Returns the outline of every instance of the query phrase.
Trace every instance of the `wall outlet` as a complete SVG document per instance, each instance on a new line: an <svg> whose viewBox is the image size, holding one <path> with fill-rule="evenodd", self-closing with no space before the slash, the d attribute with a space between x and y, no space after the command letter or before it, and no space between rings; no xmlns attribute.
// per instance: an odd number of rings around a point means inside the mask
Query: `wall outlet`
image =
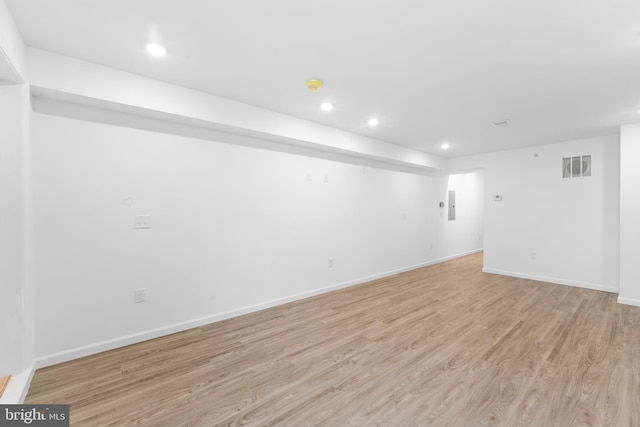
<svg viewBox="0 0 640 427"><path fill-rule="evenodd" d="M328 262L328 268L333 268L334 263L333 259L329 259Z"/></svg>
<svg viewBox="0 0 640 427"><path fill-rule="evenodd" d="M134 229L149 229L151 228L150 221L150 215L135 215L134 218Z"/></svg>
<svg viewBox="0 0 640 427"><path fill-rule="evenodd" d="M144 288L139 288L134 291L134 303L143 303L145 302L146 294L145 295L146 289Z"/></svg>
<svg viewBox="0 0 640 427"><path fill-rule="evenodd" d="M536 260L537 258L537 253L535 252L531 252L530 255L530 259L532 260Z"/></svg>

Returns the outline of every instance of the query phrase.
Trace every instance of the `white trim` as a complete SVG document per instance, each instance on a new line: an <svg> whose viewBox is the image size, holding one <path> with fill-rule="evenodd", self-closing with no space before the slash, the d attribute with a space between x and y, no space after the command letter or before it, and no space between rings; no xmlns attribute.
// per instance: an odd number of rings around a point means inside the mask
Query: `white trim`
<svg viewBox="0 0 640 427"><path fill-rule="evenodd" d="M634 306L639 306L640 308L640 300L636 299L626 298L618 296L617 303L622 304Z"/></svg>
<svg viewBox="0 0 640 427"><path fill-rule="evenodd" d="M302 299L364 283L412 270L454 259L482 251L482 249L476 249L467 252L445 257L406 267L366 277L296 294L290 296L207 316L159 328L75 348L37 358L35 362L36 368L42 368L86 356L152 339L197 327L265 309Z"/></svg>
<svg viewBox="0 0 640 427"><path fill-rule="evenodd" d="M480 248L472 250L466 252L440 258L405 270L406 271L427 266L432 265L451 260L469 255L476 253L482 252L484 248Z"/></svg>
<svg viewBox="0 0 640 427"><path fill-rule="evenodd" d="M619 289L615 287L597 284L572 281L562 279L546 277L508 271L499 270L495 269L483 268L482 272L527 279L544 282L562 285L571 286L607 292L614 293L618 293Z"/></svg>
<svg viewBox="0 0 640 427"><path fill-rule="evenodd" d="M16 375L12 375L6 389L0 398L0 404L22 404L24 401L28 392L30 384L36 369L34 362L27 370Z"/></svg>

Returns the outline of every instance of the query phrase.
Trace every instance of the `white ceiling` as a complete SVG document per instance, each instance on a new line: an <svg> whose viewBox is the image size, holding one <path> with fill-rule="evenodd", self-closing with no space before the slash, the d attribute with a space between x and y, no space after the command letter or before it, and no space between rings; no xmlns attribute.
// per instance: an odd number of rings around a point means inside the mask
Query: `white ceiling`
<svg viewBox="0 0 640 427"><path fill-rule="evenodd" d="M639 0L383 0L234 0L5 0L27 45L67 55L210 93L415 149L447 156L457 156L615 133L621 125L640 121L640 5ZM163 43L169 54L160 60L145 53L145 44L151 40ZM311 93L305 88L305 80L318 77L326 85L320 93ZM376 129L366 127L366 120L375 115L381 123ZM321 101L331 101L336 107L329 113L320 110ZM496 128L491 123L508 118L513 124L507 128ZM438 147L446 139L452 146L446 154Z"/></svg>

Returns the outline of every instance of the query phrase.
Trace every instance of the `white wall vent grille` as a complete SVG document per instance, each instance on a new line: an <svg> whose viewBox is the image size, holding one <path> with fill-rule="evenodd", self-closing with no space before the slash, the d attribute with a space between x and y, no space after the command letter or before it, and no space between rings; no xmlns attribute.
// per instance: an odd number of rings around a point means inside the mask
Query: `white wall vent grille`
<svg viewBox="0 0 640 427"><path fill-rule="evenodd" d="M587 177L591 176L591 155L584 155L582 156L566 157L562 159L562 178Z"/></svg>

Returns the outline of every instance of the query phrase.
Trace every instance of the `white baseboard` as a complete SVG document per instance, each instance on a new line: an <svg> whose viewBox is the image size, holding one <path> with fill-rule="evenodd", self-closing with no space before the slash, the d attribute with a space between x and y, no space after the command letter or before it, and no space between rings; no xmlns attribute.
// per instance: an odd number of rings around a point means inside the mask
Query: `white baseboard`
<svg viewBox="0 0 640 427"><path fill-rule="evenodd" d="M617 303L622 304L634 306L639 306L640 308L640 300L636 299L626 298L618 296Z"/></svg>
<svg viewBox="0 0 640 427"><path fill-rule="evenodd" d="M614 293L619 293L619 288L597 284L580 282L542 276L533 275L522 273L493 269L483 268L483 272L507 276L527 279L561 285L571 286L607 292Z"/></svg>
<svg viewBox="0 0 640 427"><path fill-rule="evenodd" d="M482 251L482 248L429 261L415 265L402 268L341 283L272 300L261 303L223 312L159 328L104 341L63 351L37 358L35 362L35 368L42 368L86 356L137 343L227 319L273 307L298 300L372 281L397 274L450 260Z"/></svg>
<svg viewBox="0 0 640 427"><path fill-rule="evenodd" d="M432 265L451 260L458 258L476 253L482 252L484 248L479 248L465 252L449 256L437 259L409 269L407 270L410 270L424 266Z"/></svg>
<svg viewBox="0 0 640 427"><path fill-rule="evenodd" d="M24 401L28 392L30 384L36 369L35 364L32 364L30 368L16 375L12 375L6 389L0 398L0 404L22 404Z"/></svg>

